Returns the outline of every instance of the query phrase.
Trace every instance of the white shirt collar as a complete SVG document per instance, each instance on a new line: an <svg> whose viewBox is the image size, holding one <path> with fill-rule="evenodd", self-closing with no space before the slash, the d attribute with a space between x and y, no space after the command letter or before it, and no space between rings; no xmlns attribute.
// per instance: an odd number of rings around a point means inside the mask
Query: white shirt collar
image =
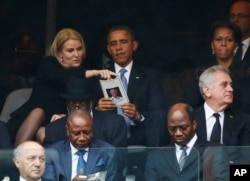
<svg viewBox="0 0 250 181"><path fill-rule="evenodd" d="M198 138L196 132L195 134L191 140L186 144L187 148L186 153L187 151L187 154L188 156L191 150L194 146L195 143ZM183 146L176 144L175 143L176 151L176 152L180 152L181 151L181 147Z"/></svg>
<svg viewBox="0 0 250 181"><path fill-rule="evenodd" d="M80 149L75 148L70 142L71 152L73 154L74 154ZM88 153L89 147L83 149L86 150Z"/></svg>
<svg viewBox="0 0 250 181"><path fill-rule="evenodd" d="M213 114L216 112L211 108L210 108L208 104L205 102L204 104L205 116L206 120L210 118L211 117L213 117ZM219 116L223 116L223 114L224 112L219 112L217 113L221 115Z"/></svg>
<svg viewBox="0 0 250 181"><path fill-rule="evenodd" d="M195 134L192 138L186 145L188 148L192 148L193 147L195 143L198 138L196 132ZM179 149L183 146L176 144L174 145Z"/></svg>
<svg viewBox="0 0 250 181"><path fill-rule="evenodd" d="M242 42L246 48L246 50L249 46L250 42L250 37L246 39L242 41Z"/></svg>
<svg viewBox="0 0 250 181"><path fill-rule="evenodd" d="M26 180L22 177L20 175L19 180L20 181L28 181ZM40 179L36 181L41 181L41 179Z"/></svg>
<svg viewBox="0 0 250 181"><path fill-rule="evenodd" d="M133 59L126 67L122 67L116 63L114 65L116 74L117 73L119 73L119 71L123 68L125 68L129 74L130 74L132 67L133 63Z"/></svg>

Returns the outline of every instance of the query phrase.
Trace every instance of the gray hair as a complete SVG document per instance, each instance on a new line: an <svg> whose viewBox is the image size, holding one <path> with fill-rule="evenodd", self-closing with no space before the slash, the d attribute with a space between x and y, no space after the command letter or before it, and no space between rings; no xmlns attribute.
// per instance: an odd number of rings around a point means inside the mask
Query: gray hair
<svg viewBox="0 0 250 181"><path fill-rule="evenodd" d="M117 89L110 89L109 93L110 92L111 93L115 91L116 92L118 92Z"/></svg>
<svg viewBox="0 0 250 181"><path fill-rule="evenodd" d="M14 161L15 160L19 160L20 161L21 160L21 156L23 149L24 143L20 144L17 148L14 149L13 156Z"/></svg>
<svg viewBox="0 0 250 181"><path fill-rule="evenodd" d="M26 146L24 145L30 142L31 142L35 143L39 145L43 148L43 147L40 143L33 141L26 141L22 143L14 149L13 155L13 159L16 160L21 161L22 156L21 156L23 152L24 151L25 151L23 147Z"/></svg>
<svg viewBox="0 0 250 181"><path fill-rule="evenodd" d="M213 65L215 66L212 66L208 68L200 75L199 80L199 86L200 92L204 100L206 99L206 97L203 91L203 88L206 87L210 88L211 89L213 88L214 80L215 82L215 77L214 73L217 72L223 72L229 75L230 75L230 71L226 68L222 66L218 65Z"/></svg>

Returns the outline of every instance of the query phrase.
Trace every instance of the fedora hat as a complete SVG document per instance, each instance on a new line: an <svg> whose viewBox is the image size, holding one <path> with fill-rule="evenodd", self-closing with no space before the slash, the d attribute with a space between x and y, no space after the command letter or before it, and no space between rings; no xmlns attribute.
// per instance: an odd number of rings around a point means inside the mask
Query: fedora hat
<svg viewBox="0 0 250 181"><path fill-rule="evenodd" d="M92 92L90 83L87 79L83 78L81 78L71 77L68 82L67 84L65 93L60 94L60 96L68 100L84 100L89 99L93 97L93 93Z"/></svg>

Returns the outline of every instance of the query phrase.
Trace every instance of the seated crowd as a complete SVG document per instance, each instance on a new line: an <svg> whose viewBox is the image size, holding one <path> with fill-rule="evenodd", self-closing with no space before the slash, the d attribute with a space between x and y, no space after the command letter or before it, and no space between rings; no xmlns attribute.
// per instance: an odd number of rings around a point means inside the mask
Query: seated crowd
<svg viewBox="0 0 250 181"><path fill-rule="evenodd" d="M7 175L12 180L63 180L89 180L93 177L104 178L111 181L126 181L126 175L135 175L137 180L159 181L166 180L229 180L229 164L249 164L248 147L250 143L250 120L248 86L249 79L248 72L250 59L245 61L246 51L240 56L235 52L240 49L241 42L246 38L240 27L233 20L232 16L237 14L236 8L246 4L250 7L249 2L240 1L233 4L230 11L230 21L218 21L211 26L210 40L213 57L203 66L196 69L194 74L190 76L188 87L183 87L183 93L179 100L166 106L161 72L138 64L134 58L134 52L138 49L139 44L132 29L125 25L116 25L109 29L106 40L106 48L112 59L106 69L96 70L87 70L82 63L86 55L84 40L80 33L70 28L64 28L57 33L51 46L51 54L42 59L38 66L36 77L30 98L19 108L11 114L7 123L0 121L0 151L8 150L6 157L0 155L0 181ZM108 89L101 87L100 80L109 80L118 77L121 81L121 86L116 85ZM116 99L122 98L121 90L126 93L129 101L118 105ZM145 148L143 152L130 151L131 146L133 150ZM105 98L104 91L111 95Z"/></svg>

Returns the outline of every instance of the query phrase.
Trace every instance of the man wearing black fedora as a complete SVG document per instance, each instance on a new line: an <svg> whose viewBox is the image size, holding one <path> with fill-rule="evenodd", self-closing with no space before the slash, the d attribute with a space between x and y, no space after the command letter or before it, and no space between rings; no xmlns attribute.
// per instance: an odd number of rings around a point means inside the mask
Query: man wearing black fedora
<svg viewBox="0 0 250 181"><path fill-rule="evenodd" d="M91 88L91 81L87 79L81 79L72 77L68 83L65 93L60 95L66 99L68 112L72 110L80 109L89 111L93 118L93 136L98 139L103 140L111 144L116 147L127 147L127 130L125 122L123 117L115 113L107 111L98 111L93 109L94 101L94 94ZM49 145L56 142L67 138L66 129L67 115L54 115L51 119L51 123L47 124L46 126L39 129L37 133L37 141L45 145Z"/></svg>

